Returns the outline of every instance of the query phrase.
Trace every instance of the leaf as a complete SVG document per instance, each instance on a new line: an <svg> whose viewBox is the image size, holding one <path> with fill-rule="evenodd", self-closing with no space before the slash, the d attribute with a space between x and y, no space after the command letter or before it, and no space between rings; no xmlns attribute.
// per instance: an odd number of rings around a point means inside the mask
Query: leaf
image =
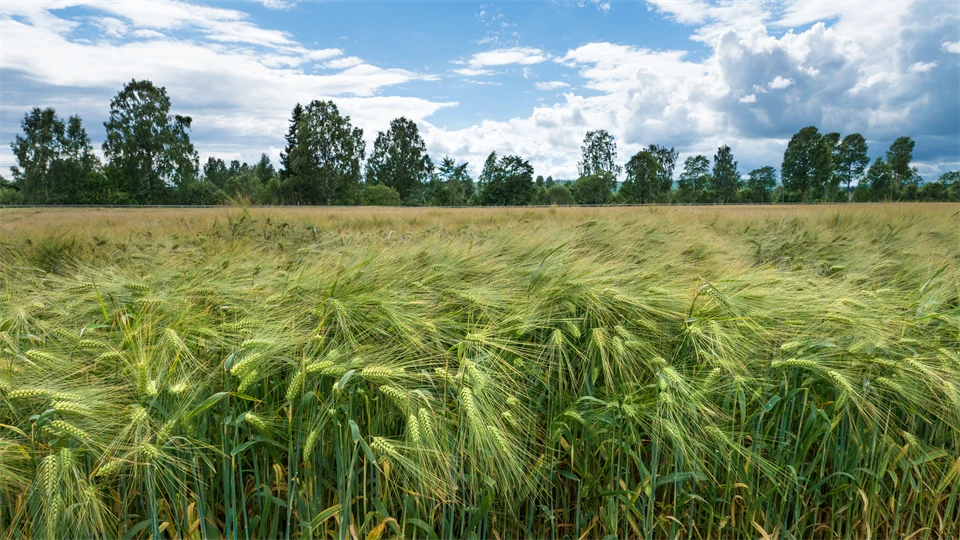
<svg viewBox="0 0 960 540"><path fill-rule="evenodd" d="M492 495L488 493L481 503L480 506L474 514L466 529L463 532L461 536L465 536L471 533L480 523L487 514L492 502Z"/></svg>
<svg viewBox="0 0 960 540"><path fill-rule="evenodd" d="M310 521L309 527L312 532L321 524L331 517L337 514L341 510L341 505L336 505L326 509L321 512Z"/></svg>

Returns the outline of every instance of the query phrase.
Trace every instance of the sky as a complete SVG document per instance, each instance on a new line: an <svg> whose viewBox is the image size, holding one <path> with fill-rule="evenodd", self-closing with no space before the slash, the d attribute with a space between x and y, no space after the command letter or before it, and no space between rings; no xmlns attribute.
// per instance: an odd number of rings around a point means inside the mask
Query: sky
<svg viewBox="0 0 960 540"><path fill-rule="evenodd" d="M8 178L15 161L9 146L31 107L54 107L62 118L79 113L99 154L111 98L131 79L148 79L167 89L174 113L193 117L192 139L203 163L209 156L255 162L263 152L277 162L294 104L330 99L364 131L368 154L378 133L399 115L416 121L435 163L445 154L468 163L476 175L490 151L528 158L539 175L575 179L583 136L589 130L606 129L616 137L620 163L650 144L676 147L682 159L697 154L712 156L718 146L729 144L743 174L763 165L779 166L789 137L804 126L817 125L822 132L861 133L869 141L871 158L882 155L894 139L905 134L916 140L915 164L926 181L960 167L960 2L929 0L820 1L816 0L563 0L489 2L340 1L60 0L0 0L0 174Z"/></svg>

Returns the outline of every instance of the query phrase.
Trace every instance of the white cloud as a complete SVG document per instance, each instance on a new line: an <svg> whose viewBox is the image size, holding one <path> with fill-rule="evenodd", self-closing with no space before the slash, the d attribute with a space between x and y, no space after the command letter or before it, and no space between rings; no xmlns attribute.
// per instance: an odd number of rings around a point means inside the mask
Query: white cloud
<svg viewBox="0 0 960 540"><path fill-rule="evenodd" d="M102 17L94 19L94 24L101 28L103 34L110 37L117 38L121 37L127 33L129 29L127 25L122 21L118 19L110 17Z"/></svg>
<svg viewBox="0 0 960 540"><path fill-rule="evenodd" d="M911 65L910 70L913 73L926 73L931 71L940 64L936 61L932 61L930 62L917 62Z"/></svg>
<svg viewBox="0 0 960 540"><path fill-rule="evenodd" d="M133 36L136 37L146 39L154 39L152 38L161 39L166 36L162 33L154 30L140 29L133 32Z"/></svg>
<svg viewBox="0 0 960 540"><path fill-rule="evenodd" d="M463 68L459 68L452 71L457 74L470 77L477 76L487 76L495 74L494 70L485 69Z"/></svg>
<svg viewBox="0 0 960 540"><path fill-rule="evenodd" d="M513 47L515 48L497 49L474 54L467 62L470 67L475 68L481 68L491 66L499 66L513 64L528 65L540 63L549 60L549 56L540 49L527 47Z"/></svg>
<svg viewBox="0 0 960 540"><path fill-rule="evenodd" d="M943 42L941 46L941 50L950 53L956 54L960 54L960 40L955 42Z"/></svg>
<svg viewBox="0 0 960 540"><path fill-rule="evenodd" d="M539 82L535 83L535 87L539 90L546 91L550 91L571 86L568 83L560 81L549 81L545 82Z"/></svg>
<svg viewBox="0 0 960 540"><path fill-rule="evenodd" d="M757 99L755 94L749 94L749 95L739 98L738 102L741 103L754 103L758 100Z"/></svg>
<svg viewBox="0 0 960 540"><path fill-rule="evenodd" d="M330 69L345 69L350 68L364 64L363 60L354 56L350 56L346 57L338 58L323 63L323 67Z"/></svg>
<svg viewBox="0 0 960 540"><path fill-rule="evenodd" d="M784 78L778 75L772 80L770 82L768 86L772 89L780 89L788 87L794 84L794 79Z"/></svg>
<svg viewBox="0 0 960 540"><path fill-rule="evenodd" d="M260 3L266 7L272 9L289 9L297 3L296 0L259 0Z"/></svg>
<svg viewBox="0 0 960 540"><path fill-rule="evenodd" d="M166 88L175 112L193 117L193 141L202 157L215 152L252 161L265 149L280 147L293 104L332 98L364 131L369 143L399 112L419 122L441 109L458 105L455 101L380 95L383 89L413 81L437 80L436 76L403 69L370 65L335 48L312 50L292 40L283 33L256 27L240 12L160 0L156 2L91 3L89 10L121 22L130 29L127 42L72 39L70 32L78 24L65 24L58 9L64 4L50 4L48 11L32 4L13 15L8 12L6 2L0 22L0 48L3 52L3 106L0 111L3 140L11 140L23 114L35 105L55 106L62 116L79 113L95 139L111 98L130 79L148 79ZM242 40L253 47L224 46L231 34L252 29ZM340 71L315 74L300 67L317 62ZM13 156L4 152L0 154L0 167L10 167ZM158 39L176 31L178 38ZM13 89L31 88L29 93Z"/></svg>

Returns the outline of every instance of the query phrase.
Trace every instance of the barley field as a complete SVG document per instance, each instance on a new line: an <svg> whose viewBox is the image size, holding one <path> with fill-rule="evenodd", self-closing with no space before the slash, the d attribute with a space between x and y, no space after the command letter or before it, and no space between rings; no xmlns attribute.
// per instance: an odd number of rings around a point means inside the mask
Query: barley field
<svg viewBox="0 0 960 540"><path fill-rule="evenodd" d="M960 538L960 206L955 203L886 205L502 209L246 208L198 209L0 209L0 538L323 538L644 539Z"/></svg>

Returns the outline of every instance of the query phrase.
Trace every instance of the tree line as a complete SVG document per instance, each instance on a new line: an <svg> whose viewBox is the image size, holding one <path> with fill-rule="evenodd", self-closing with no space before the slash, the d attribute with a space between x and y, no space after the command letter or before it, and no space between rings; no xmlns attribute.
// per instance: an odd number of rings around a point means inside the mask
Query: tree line
<svg viewBox="0 0 960 540"><path fill-rule="evenodd" d="M673 180L679 153L673 148L652 144L619 165L615 138L603 129L586 133L576 180L559 180L534 174L534 168L523 156L489 154L476 181L468 173L468 164L446 156L437 164L431 159L415 122L403 117L392 120L386 132L379 132L368 158L363 132L329 100L294 106L278 168L265 153L254 165L211 157L202 166L190 138L191 117L170 114L171 102L165 89L145 80L132 80L111 100L101 163L78 115L62 120L53 108L30 110L21 121L22 132L10 144L18 165L11 167L12 181L0 177L0 204L219 204L236 201L264 204L323 205L398 205L425 206L565 204L823 202L914 201L960 201L960 172L949 172L926 184L911 163L915 144L910 137L897 138L883 156L870 163L867 142L861 134L822 133L814 126L802 128L788 142L778 176L775 166L763 166L741 175L731 147L722 145L712 157L697 155L685 158L677 181Z"/></svg>

